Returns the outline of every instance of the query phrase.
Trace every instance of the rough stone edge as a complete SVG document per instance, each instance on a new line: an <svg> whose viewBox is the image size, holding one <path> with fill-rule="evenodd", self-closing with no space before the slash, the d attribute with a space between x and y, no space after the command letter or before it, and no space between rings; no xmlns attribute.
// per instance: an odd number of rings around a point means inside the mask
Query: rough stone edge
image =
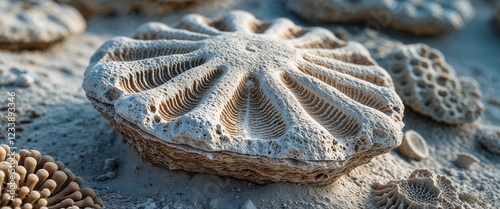
<svg viewBox="0 0 500 209"><path fill-rule="evenodd" d="M332 183L342 176L360 165L368 163L376 156L389 152L392 148L379 149L372 151L360 153L356 156L351 156L346 160L341 162L329 161L309 161L305 162L292 159L276 159L259 156L254 156L225 152L208 152L190 147L186 145L180 145L164 142L134 126L117 115L112 106L101 103L92 98L88 97L92 104L124 137L127 142L133 149L139 153L142 158L156 166L170 169L171 170L183 170L191 172L205 173L209 173L241 179L249 180L258 184L267 184L275 182L290 182L318 186L325 186Z"/></svg>

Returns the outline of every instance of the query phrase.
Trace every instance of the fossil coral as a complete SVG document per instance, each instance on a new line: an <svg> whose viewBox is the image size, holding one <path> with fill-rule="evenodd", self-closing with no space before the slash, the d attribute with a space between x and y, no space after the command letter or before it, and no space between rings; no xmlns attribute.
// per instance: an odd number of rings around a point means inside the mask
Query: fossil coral
<svg viewBox="0 0 500 209"><path fill-rule="evenodd" d="M41 153L35 150L28 151L23 149L19 153L11 152L9 146L5 145L0 145L0 181L4 183L1 189L1 197L0 206L3 208L28 208L41 209L78 208L82 208L89 207L98 209L102 207L103 203L101 199L97 198L92 189L88 188L81 189L83 181L80 177L77 177L59 161L54 161L53 158L47 155L42 156Z"/></svg>
<svg viewBox="0 0 500 209"><path fill-rule="evenodd" d="M400 154L409 158L417 160L421 160L425 159L429 157L429 150L426 142L424 138L419 134L416 131L410 130L404 134L403 139L401 144L398 148L398 150Z"/></svg>
<svg viewBox="0 0 500 209"><path fill-rule="evenodd" d="M410 175L408 179L396 181L391 181L386 184L382 184L377 182L374 185L375 200L380 207L389 208L430 208L455 209L468 207L467 203L462 203L458 197L457 190L453 185L451 181L444 176L434 174L430 171L426 169L417 169Z"/></svg>
<svg viewBox="0 0 500 209"><path fill-rule="evenodd" d="M139 28L134 39L119 37L108 41L95 53L85 74L83 87L94 106L124 134L131 145L146 159L158 165L174 169L222 174L251 180L260 183L275 181L289 181L320 185L330 183L343 174L379 154L387 152L400 144L401 137L403 104L395 92L389 75L370 58L367 50L357 43L340 41L330 32L321 28L305 28L297 26L287 19L277 19L269 22L257 20L249 12L233 11L218 19L208 19L198 15L188 15L174 28L158 23L148 23Z"/></svg>
<svg viewBox="0 0 500 209"><path fill-rule="evenodd" d="M483 111L483 105L481 101L481 93L477 83L474 79L467 77L461 77L457 78L453 68L445 62L443 55L438 51L423 44L414 44L410 45L402 45L392 50L390 54L379 62L392 76L398 94L406 105L415 111L433 118L433 119L451 124L460 124L475 121Z"/></svg>
<svg viewBox="0 0 500 209"><path fill-rule="evenodd" d="M466 23L474 16L474 11L468 0L423 0L419 1L409 0L400 0L396 1L390 0L373 1L368 0L288 0L286 2L287 7L300 15L304 18L315 21L326 22L355 23L366 22L372 26L375 22L377 27L389 27L400 30L410 32L417 35L438 35L463 28Z"/></svg>
<svg viewBox="0 0 500 209"><path fill-rule="evenodd" d="M9 49L23 49L44 48L52 44L60 41L71 35L83 32L86 26L84 19L76 10L68 6L59 5L49 0L2 0L0 3L0 48Z"/></svg>

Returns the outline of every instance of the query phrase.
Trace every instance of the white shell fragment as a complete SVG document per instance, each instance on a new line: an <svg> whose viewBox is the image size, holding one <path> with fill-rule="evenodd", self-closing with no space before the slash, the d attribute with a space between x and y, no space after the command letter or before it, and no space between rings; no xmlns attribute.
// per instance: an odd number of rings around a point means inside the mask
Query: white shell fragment
<svg viewBox="0 0 500 209"><path fill-rule="evenodd" d="M400 0L396 1L390 0L379 0L381 1L368 0L287 0L286 4L289 9L295 12L304 18L314 21L319 22L356 23L366 22L368 27L390 27L398 30L405 31L418 35L440 35L455 30L463 28L474 16L474 10L468 0Z"/></svg>
<svg viewBox="0 0 500 209"><path fill-rule="evenodd" d="M344 42L325 29L298 27L285 18L267 22L258 20L249 13L233 10L220 19L208 19L199 15L186 15L175 28L159 23L148 23L139 28L134 39L118 37L107 42L95 53L86 72L83 87L96 108L122 132L133 146L147 159L160 166L191 171L216 173L250 180L260 183L276 181L288 181L322 185L330 183L353 168L368 161L374 156L387 152L401 143L403 104L395 92L389 75L370 58L368 51L357 42Z"/></svg>
<svg viewBox="0 0 500 209"><path fill-rule="evenodd" d="M467 153L461 153L457 154L457 157L454 163L455 165L460 168L470 170L468 169L472 169L474 165L480 162L480 160L476 157L471 154Z"/></svg>
<svg viewBox="0 0 500 209"><path fill-rule="evenodd" d="M429 157L429 149L425 140L422 136L415 131L411 130L405 132L401 145L397 148L398 152L402 155L411 159L418 160L423 160Z"/></svg>
<svg viewBox="0 0 500 209"><path fill-rule="evenodd" d="M451 181L444 176L433 174L430 170L424 169L417 169L410 175L408 179L396 181L391 181L386 184L383 184L376 182L374 187L375 200L380 208L435 208L450 209L469 208L468 204L461 201L458 196L457 189L453 186Z"/></svg>
<svg viewBox="0 0 500 209"><path fill-rule="evenodd" d="M448 65L440 52L431 48L424 44L414 44L410 45L402 45L392 50L390 54L379 62L389 72L393 79L398 94L406 105L415 111L431 117L436 120L450 124L461 124L475 121L482 113L484 108L481 99L482 95L477 83L474 79L467 77L457 77L452 66Z"/></svg>
<svg viewBox="0 0 500 209"><path fill-rule="evenodd" d="M38 49L47 47L72 35L84 32L86 25L85 21L78 11L68 6L59 5L49 0L2 0L0 3L0 48L13 50L22 49Z"/></svg>

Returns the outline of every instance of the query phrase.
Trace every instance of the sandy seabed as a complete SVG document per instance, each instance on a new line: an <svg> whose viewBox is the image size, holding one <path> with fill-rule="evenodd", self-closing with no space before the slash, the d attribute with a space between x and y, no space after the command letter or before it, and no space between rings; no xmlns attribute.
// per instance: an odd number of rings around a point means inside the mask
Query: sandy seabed
<svg viewBox="0 0 500 209"><path fill-rule="evenodd" d="M417 131L426 139L431 151L431 157L424 161L414 161L404 158L394 151L377 157L367 164L357 168L334 183L324 187L303 186L291 183L277 183L266 185L257 185L247 181L213 175L168 170L156 167L145 161L125 143L121 135L92 107L81 87L84 73L90 58L97 48L107 40L115 36L130 36L139 25L151 21L163 22L172 25L185 14L197 13L210 17L215 17L231 9L238 9L251 12L259 19L268 20L279 17L286 17L303 26L314 26L285 9L281 1L235 1L224 0L217 3L198 5L171 13L162 17L152 18L133 15L113 17L95 17L87 21L88 27L85 33L75 36L46 50L13 52L0 50L0 64L5 70L14 68L34 78L33 84L28 88L0 87L0 101L5 101L0 106L6 106L8 97L7 92L16 91L16 107L19 111L22 129L17 132L17 146L26 149L36 149L61 161L76 174L85 179L85 185L94 189L105 202L105 208L239 208L250 200L259 208L376 208L372 192L372 184L377 181L382 183L406 178L414 169L425 168L446 176L453 181L461 196L474 208L500 208L500 157L489 152L476 141L473 134L477 128L488 125L500 125L500 105L486 102L487 98L500 100L500 35L496 34L490 23L494 7L484 1L474 1L476 18L463 29L441 37L417 37L389 30L381 31L393 39L408 43L423 42L441 51L446 57L447 62L454 67L458 74L474 77L480 84L486 110L476 123L453 126L436 122L406 108L404 120L405 126L404 131L412 129ZM452 164L459 152L468 152L482 161L471 170L463 170ZM115 157L119 163L115 178L97 182L97 177L103 174L104 160ZM346 26L349 32L363 31L364 25ZM330 24L318 25L335 31L342 26Z"/></svg>

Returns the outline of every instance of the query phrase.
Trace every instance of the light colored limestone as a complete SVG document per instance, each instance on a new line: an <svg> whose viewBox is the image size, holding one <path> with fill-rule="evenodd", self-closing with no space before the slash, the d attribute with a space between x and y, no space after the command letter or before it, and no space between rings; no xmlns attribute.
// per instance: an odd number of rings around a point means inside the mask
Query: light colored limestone
<svg viewBox="0 0 500 209"><path fill-rule="evenodd" d="M401 45L395 48L385 57L379 62L389 73L392 77L398 94L406 105L415 111L433 118L433 119L451 124L461 124L475 121L480 116L484 109L481 99L482 96L477 83L474 79L467 77L457 77L452 66L448 65L440 52L431 48L424 44L414 44L410 45Z"/></svg>
<svg viewBox="0 0 500 209"><path fill-rule="evenodd" d="M297 26L287 19L278 19L268 22L259 21L247 12L231 11L221 18L212 20L198 15L189 15L183 18L175 29L160 23L149 23L140 27L134 39L118 37L107 42L95 53L86 72L83 87L94 106L124 134L132 146L142 154L143 158L168 168L228 175L261 183L276 181L288 181L322 185L332 182L341 175L379 154L387 152L401 143L403 104L393 89L391 77L371 59L367 50L358 43L339 40L330 32L321 28L305 28Z"/></svg>
<svg viewBox="0 0 500 209"><path fill-rule="evenodd" d="M471 20L474 15L474 11L468 0L401 0L397 1L391 0L381 0L379 1L367 0L287 0L286 4L289 9L302 16L303 18L318 22L357 23L365 22L369 27L390 27L395 29L409 32L418 35L440 35L455 30L463 28L465 24Z"/></svg>
<svg viewBox="0 0 500 209"><path fill-rule="evenodd" d="M81 178L76 176L59 161L54 162L53 158L47 155L42 156L41 153L35 150L28 151L23 149L17 153L11 153L9 145L0 145L0 180L5 187L2 191L0 205L3 208L27 208L56 209L70 207L75 207L80 208L91 207L95 209L100 209L103 205L103 201L96 196L92 189L88 188L81 189L83 182ZM16 188L13 200L9 199L11 195L8 188ZM9 165L15 166L15 172L11 172ZM16 176L12 182L11 175Z"/></svg>
<svg viewBox="0 0 500 209"><path fill-rule="evenodd" d="M409 158L416 160L423 160L429 157L429 150L427 144L425 140L421 135L416 132L412 130L410 130L405 132L401 145L398 148L398 152L402 155Z"/></svg>
<svg viewBox="0 0 500 209"><path fill-rule="evenodd" d="M22 49L38 49L47 47L72 35L80 33L85 30L86 24L79 12L69 6L59 5L49 0L2 0L0 3L0 48L13 50Z"/></svg>
<svg viewBox="0 0 500 209"><path fill-rule="evenodd" d="M374 188L375 200L380 207L387 208L436 208L449 209L470 208L467 203L464 203L458 198L457 189L453 186L451 181L444 176L433 174L430 170L424 169L417 169L410 175L408 179L396 181L391 181L386 184L383 184L376 182Z"/></svg>

